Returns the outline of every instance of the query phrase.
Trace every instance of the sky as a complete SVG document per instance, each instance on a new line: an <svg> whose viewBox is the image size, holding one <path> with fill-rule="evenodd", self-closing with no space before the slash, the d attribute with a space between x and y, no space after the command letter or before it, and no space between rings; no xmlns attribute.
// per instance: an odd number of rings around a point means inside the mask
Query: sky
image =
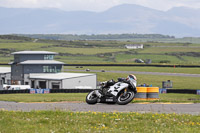
<svg viewBox="0 0 200 133"><path fill-rule="evenodd" d="M17 8L55 8L67 11L72 11L83 10L88 11L101 12L106 10L114 6L116 6L122 4L135 4L151 8L159 10L166 11L174 7L178 7L183 6L193 8L200 8L200 0L0 0L0 7Z"/></svg>

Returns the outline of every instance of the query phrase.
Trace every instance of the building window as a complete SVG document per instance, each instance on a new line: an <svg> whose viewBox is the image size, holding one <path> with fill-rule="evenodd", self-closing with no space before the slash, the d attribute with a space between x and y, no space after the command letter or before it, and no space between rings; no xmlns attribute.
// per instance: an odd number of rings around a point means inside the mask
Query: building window
<svg viewBox="0 0 200 133"><path fill-rule="evenodd" d="M49 68L48 67L50 66L43 66L43 71L44 73L49 72Z"/></svg>
<svg viewBox="0 0 200 133"><path fill-rule="evenodd" d="M54 55L44 55L44 60L53 60L54 59Z"/></svg>
<svg viewBox="0 0 200 133"><path fill-rule="evenodd" d="M43 72L46 73L54 73L61 72L61 70L56 68L56 66L43 66Z"/></svg>

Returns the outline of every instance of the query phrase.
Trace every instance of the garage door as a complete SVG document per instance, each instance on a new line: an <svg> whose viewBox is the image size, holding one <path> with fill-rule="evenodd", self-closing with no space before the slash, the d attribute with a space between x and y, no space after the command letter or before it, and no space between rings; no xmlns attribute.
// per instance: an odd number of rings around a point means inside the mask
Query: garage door
<svg viewBox="0 0 200 133"><path fill-rule="evenodd" d="M46 89L46 81L39 81L39 87L42 89Z"/></svg>

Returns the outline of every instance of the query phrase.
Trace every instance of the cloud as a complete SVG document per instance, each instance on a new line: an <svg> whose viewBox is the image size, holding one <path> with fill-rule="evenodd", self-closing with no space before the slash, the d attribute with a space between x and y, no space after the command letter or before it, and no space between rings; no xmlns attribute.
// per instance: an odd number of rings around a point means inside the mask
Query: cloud
<svg viewBox="0 0 200 133"><path fill-rule="evenodd" d="M48 8L46 7L53 8L60 8L63 2L62 1L64 0L56 0L58 1L54 0L2 0L4 1L0 1L0 6L3 7L19 8Z"/></svg>
<svg viewBox="0 0 200 133"><path fill-rule="evenodd" d="M102 11L111 7L117 5L121 3L120 0L2 0L0 1L0 5L1 7L18 8L58 8L64 10L70 11L71 10L85 10L98 11Z"/></svg>
<svg viewBox="0 0 200 133"><path fill-rule="evenodd" d="M57 8L63 10L70 11L79 10L98 11L96 12L103 11L114 6L126 3L127 4L135 4L160 10L167 10L173 7L185 6L188 7L195 8L199 8L200 6L200 1L198 0L2 0L0 1L0 5L1 7L18 8Z"/></svg>

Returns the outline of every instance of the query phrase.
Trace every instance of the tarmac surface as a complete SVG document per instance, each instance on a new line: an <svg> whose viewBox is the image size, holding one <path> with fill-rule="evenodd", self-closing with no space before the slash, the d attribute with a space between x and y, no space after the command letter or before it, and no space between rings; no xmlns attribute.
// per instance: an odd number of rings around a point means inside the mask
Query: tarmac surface
<svg viewBox="0 0 200 133"><path fill-rule="evenodd" d="M77 112L86 112L90 111L101 112L129 112L150 113L170 113L185 114L200 115L200 103L192 104L183 104L185 103L180 104L176 104L158 103L143 104L139 103L130 103L126 105L108 104L104 104L100 103L93 105L88 105L87 103L81 102L67 102L47 103L22 103L12 102L0 101L0 110L17 111L23 111L27 112L35 110L59 110Z"/></svg>
<svg viewBox="0 0 200 133"><path fill-rule="evenodd" d="M170 76L174 76L189 77L200 77L200 74L192 74L178 73L171 73L157 72L146 72L132 71L117 71L111 70L113 71L109 70L111 71L106 71L104 72L115 73L124 73L131 74L129 73L138 74L155 75L161 75ZM87 70L83 70L71 69L66 69L66 71L74 71L83 72ZM90 72L103 72L100 70L90 70Z"/></svg>

